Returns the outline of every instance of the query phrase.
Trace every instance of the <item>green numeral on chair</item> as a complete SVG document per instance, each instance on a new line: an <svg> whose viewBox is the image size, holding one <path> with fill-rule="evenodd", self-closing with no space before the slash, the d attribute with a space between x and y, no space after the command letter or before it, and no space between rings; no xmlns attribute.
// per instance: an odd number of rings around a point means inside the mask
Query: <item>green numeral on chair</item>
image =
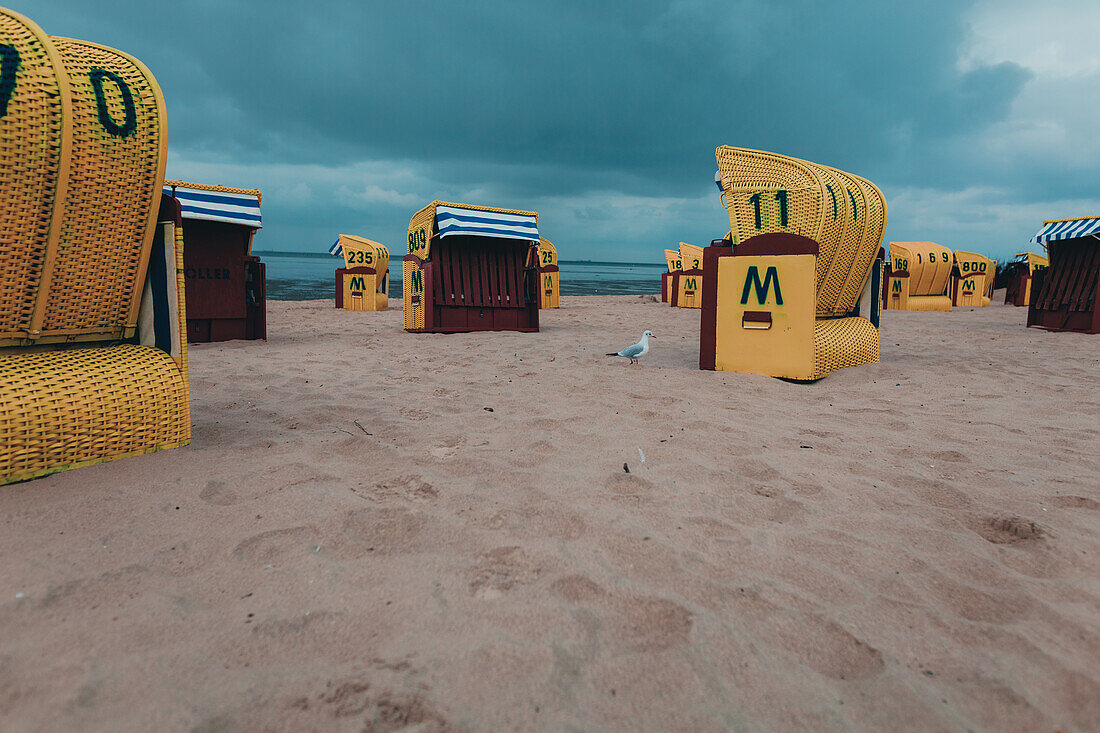
<svg viewBox="0 0 1100 733"><path fill-rule="evenodd" d="M17 48L6 44L0 44L0 119L6 115L9 102L15 89L17 73L20 67L21 58Z"/></svg>
<svg viewBox="0 0 1100 733"><path fill-rule="evenodd" d="M115 73L102 69L95 68L89 71L89 77L96 96L98 117L101 124L108 133L114 136L124 138L134 133L137 126L136 108L131 90L123 79ZM105 79L113 82L119 90L123 102L125 118L121 126L113 120L108 109L103 86Z"/></svg>
<svg viewBox="0 0 1100 733"><path fill-rule="evenodd" d="M788 192L785 190L777 190L774 195L775 200L779 203L779 226L782 228L788 228ZM753 204L755 219L755 229L763 229L762 218L762 193L758 192L749 198L749 202Z"/></svg>

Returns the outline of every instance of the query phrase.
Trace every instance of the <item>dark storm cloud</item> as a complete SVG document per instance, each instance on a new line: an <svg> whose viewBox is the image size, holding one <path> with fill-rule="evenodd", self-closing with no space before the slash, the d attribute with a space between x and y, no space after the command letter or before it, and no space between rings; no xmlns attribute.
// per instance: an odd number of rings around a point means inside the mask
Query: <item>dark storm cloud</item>
<svg viewBox="0 0 1100 733"><path fill-rule="evenodd" d="M717 144L731 143L776 150L882 175L889 166L929 183L954 156L925 154L927 150L1003 117L1025 74L1009 64L962 74L954 65L965 28L958 19L966 4L950 1L901 4L880 2L546 3L535 2L403 3L143 3L77 13L43 8L35 13L50 32L90 36L135 51L155 72L169 101L173 146L191 151L232 152L254 161L340 162L364 157L433 160L444 178L463 181L469 163L540 167L542 185L565 191L591 187L610 172L621 174L632 192L651 194L697 190Z"/></svg>
<svg viewBox="0 0 1100 733"><path fill-rule="evenodd" d="M1029 74L1010 62L964 70L958 64L970 4L953 0L901 3L865 0L842 2L526 2L205 2L88 4L8 1L52 33L87 38L131 51L154 71L168 100L172 154L192 160L250 165L309 164L338 167L361 161L388 161L407 165L441 191L480 187L507 201L613 192L627 196L696 198L713 192L714 149L719 143L774 150L855 171L884 186L955 190L993 185L1010 192L1054 198L1093 195L1086 171L1059 177L1026 175L1001 158L975 154L974 139L1005 117ZM364 201L358 205L378 214L402 207ZM309 209L321 221L326 212Z"/></svg>

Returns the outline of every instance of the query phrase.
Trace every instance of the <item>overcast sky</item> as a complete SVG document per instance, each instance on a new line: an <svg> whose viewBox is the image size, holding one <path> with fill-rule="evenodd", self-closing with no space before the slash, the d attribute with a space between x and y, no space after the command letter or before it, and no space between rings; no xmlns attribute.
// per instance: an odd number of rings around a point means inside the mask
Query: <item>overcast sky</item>
<svg viewBox="0 0 1100 733"><path fill-rule="evenodd" d="M1100 1L850 1L791 0L650 2L482 0L478 2L331 2L212 0L197 2L6 0L4 4L29 16L48 33L100 42L137 55L156 75L167 101L170 137L168 177L263 190L263 226L256 249L322 251L342 232L368 236L402 253L411 213L435 198L539 211L541 231L566 259L658 262L680 240L704 245L729 229L713 180L715 146L726 144L781 152L861 174L884 190L890 211L886 240L928 240L1001 258L1026 249L1043 219L1100 214Z"/></svg>

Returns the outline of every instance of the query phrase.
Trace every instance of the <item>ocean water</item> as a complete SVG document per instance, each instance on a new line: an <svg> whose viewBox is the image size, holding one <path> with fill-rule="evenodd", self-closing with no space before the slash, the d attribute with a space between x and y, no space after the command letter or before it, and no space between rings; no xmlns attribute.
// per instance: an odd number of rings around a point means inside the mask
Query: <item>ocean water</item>
<svg viewBox="0 0 1100 733"><path fill-rule="evenodd" d="M274 300L304 300L333 298L335 288L334 271L343 264L343 259L323 253L275 252L257 250L252 253L260 258L266 268L267 297ZM667 269L663 262L645 263L610 263L582 261L559 261L561 290L563 295L650 294L659 294L661 273ZM391 261L390 298L401 298L400 259Z"/></svg>

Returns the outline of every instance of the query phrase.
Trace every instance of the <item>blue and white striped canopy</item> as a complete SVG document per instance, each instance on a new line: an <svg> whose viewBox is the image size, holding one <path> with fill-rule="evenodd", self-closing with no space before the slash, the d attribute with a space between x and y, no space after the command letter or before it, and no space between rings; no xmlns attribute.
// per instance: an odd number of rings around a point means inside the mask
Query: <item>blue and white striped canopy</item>
<svg viewBox="0 0 1100 733"><path fill-rule="evenodd" d="M1047 222L1032 239L1032 243L1043 244L1052 241L1064 240L1085 237L1100 234L1100 217L1086 217L1072 220Z"/></svg>
<svg viewBox="0 0 1100 733"><path fill-rule="evenodd" d="M180 201L183 219L204 220L242 225L258 229L262 227L259 199L256 195L194 189L181 186L165 185L164 192L177 198Z"/></svg>
<svg viewBox="0 0 1100 733"><path fill-rule="evenodd" d="M343 256L342 246L338 237L330 247L328 251L330 255L335 256Z"/></svg>
<svg viewBox="0 0 1100 733"><path fill-rule="evenodd" d="M445 206L436 206L436 214L440 238L452 235L469 235L537 241L539 237L535 216L502 213Z"/></svg>

